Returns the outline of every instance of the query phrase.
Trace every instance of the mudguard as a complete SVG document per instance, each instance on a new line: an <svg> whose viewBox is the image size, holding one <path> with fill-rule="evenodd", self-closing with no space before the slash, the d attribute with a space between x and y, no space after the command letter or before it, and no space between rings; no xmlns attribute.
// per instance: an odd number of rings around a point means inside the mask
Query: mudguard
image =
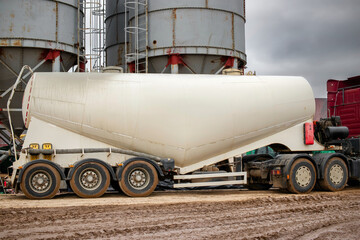
<svg viewBox="0 0 360 240"><path fill-rule="evenodd" d="M333 158L334 157L338 157L345 161L344 162L347 166L349 170L350 168L349 163L345 155L338 153L320 153L314 155L313 158L316 164L318 171L318 179L323 179L325 174L325 166L329 159Z"/></svg>
<svg viewBox="0 0 360 240"><path fill-rule="evenodd" d="M68 174L67 179L68 180L70 180L72 177L74 173L76 168L81 165L87 162L95 162L100 164L107 168L113 180L117 180L115 173L112 167L107 163L101 160L93 158L88 158L90 159L84 159L79 161L74 164L74 167L71 168Z"/></svg>
<svg viewBox="0 0 360 240"><path fill-rule="evenodd" d="M149 163L153 165L158 173L160 175L158 176L164 177L164 174L160 167L155 161L146 158L138 157L134 157L136 158L131 158L125 161L122 166L119 167L116 172L116 176L118 181L121 179L124 167L128 164L134 161L141 160Z"/></svg>
<svg viewBox="0 0 360 240"><path fill-rule="evenodd" d="M28 167L38 163L43 163L48 164L56 169L59 173L61 177L61 180L66 180L66 175L65 177L64 169L59 165L56 163L52 162L48 160L42 159L38 159L33 161L32 161L25 164L21 170L20 170L17 183L21 183L21 182L23 175L24 172Z"/></svg>

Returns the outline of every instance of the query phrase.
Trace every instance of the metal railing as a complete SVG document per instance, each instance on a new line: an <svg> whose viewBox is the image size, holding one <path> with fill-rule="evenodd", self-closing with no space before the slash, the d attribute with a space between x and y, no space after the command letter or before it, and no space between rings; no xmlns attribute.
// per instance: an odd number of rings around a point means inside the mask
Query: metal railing
<svg viewBox="0 0 360 240"><path fill-rule="evenodd" d="M106 41L105 36L105 18L106 0L78 0L78 38L80 43L82 38L82 44L79 43L78 50L78 66L80 65L81 58L88 62L87 66L89 71L101 71L102 68L105 67L106 58L105 53L105 47ZM81 17L81 10L83 11L84 17ZM85 47L85 51L82 51L81 46ZM78 72L81 69L78 67Z"/></svg>
<svg viewBox="0 0 360 240"><path fill-rule="evenodd" d="M148 0L125 0L125 19L126 25L124 30L125 32L125 53L126 65L130 64L134 64L134 73L148 73ZM135 17L127 20L130 13ZM128 42L130 42L130 46L128 46Z"/></svg>
<svg viewBox="0 0 360 240"><path fill-rule="evenodd" d="M24 65L21 70L14 85L13 86L12 90L7 102L7 110L9 121L11 135L14 151L15 162L17 160L16 143L14 131L12 124L11 113L10 105L15 92L15 90L17 86L21 81L24 70L27 69L30 71L31 75L33 75L33 71L28 65Z"/></svg>

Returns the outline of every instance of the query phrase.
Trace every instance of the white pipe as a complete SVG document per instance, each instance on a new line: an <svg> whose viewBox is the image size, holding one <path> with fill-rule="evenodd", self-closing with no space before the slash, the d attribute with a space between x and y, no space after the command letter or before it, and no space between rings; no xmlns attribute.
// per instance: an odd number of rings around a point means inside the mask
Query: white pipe
<svg viewBox="0 0 360 240"><path fill-rule="evenodd" d="M33 74L33 70L27 65L24 65L21 70L19 75L14 85L13 86L10 96L7 102L7 110L9 121L10 128L11 132L11 136L13 141L14 153L15 161L17 161L16 146L15 138L12 123L10 111L10 107L11 101L14 95L15 91L15 90L17 86L21 80L21 76L22 76L24 70L27 69Z"/></svg>

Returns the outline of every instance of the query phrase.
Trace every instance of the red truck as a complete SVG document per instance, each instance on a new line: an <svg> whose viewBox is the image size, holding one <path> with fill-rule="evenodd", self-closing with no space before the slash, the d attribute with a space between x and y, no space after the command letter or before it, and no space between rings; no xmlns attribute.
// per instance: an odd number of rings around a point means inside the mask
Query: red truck
<svg viewBox="0 0 360 240"><path fill-rule="evenodd" d="M343 126L347 126L349 129L349 138L353 137L360 136L360 76L355 76L343 81L335 80L331 80L333 79L327 81L327 90L328 94L327 105L327 113L328 117L336 116L340 116L341 120Z"/></svg>

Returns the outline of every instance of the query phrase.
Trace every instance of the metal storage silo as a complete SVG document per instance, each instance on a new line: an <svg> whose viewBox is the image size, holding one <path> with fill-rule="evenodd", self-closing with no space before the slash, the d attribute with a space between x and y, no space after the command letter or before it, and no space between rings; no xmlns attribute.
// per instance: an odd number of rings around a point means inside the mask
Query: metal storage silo
<svg viewBox="0 0 360 240"><path fill-rule="evenodd" d="M118 1L124 3L128 7L129 13L129 20L127 25L129 30L133 29L139 35L133 34L129 34L128 63L132 61L130 57L136 55L141 57L147 54L148 60L148 72L199 73L213 74L225 67L242 67L246 64L245 45L245 0L183 0L179 1L159 0L147 0L125 1ZM122 28L110 32L108 27L108 37L113 34L124 33ZM110 59L112 55L109 55L109 63L113 64L117 60ZM144 63L137 68L144 69ZM131 4L131 2L136 2L139 4Z"/></svg>
<svg viewBox="0 0 360 240"><path fill-rule="evenodd" d="M125 16L125 5L124 7L125 0L120 0L116 1L112 0L107 0L106 5L106 21L105 19L106 27L106 60L107 66L119 66L124 67L125 61L125 56L124 58L125 50L125 34L124 29L126 25Z"/></svg>
<svg viewBox="0 0 360 240"><path fill-rule="evenodd" d="M77 63L77 55L81 45L82 39L78 40L78 23L81 27L83 15L78 6L78 0L59 0L55 1L47 0L0 0L0 84L1 94L0 107L2 110L0 113L1 122L6 124L7 116L4 111L8 97L7 91L15 82L17 75L23 65L28 65L36 71L46 72L57 71L67 71ZM12 113L13 124L18 135L23 130L23 126L21 114L16 111ZM22 96L25 83L17 89L11 107L15 109L21 108ZM28 81L24 78L24 82Z"/></svg>

